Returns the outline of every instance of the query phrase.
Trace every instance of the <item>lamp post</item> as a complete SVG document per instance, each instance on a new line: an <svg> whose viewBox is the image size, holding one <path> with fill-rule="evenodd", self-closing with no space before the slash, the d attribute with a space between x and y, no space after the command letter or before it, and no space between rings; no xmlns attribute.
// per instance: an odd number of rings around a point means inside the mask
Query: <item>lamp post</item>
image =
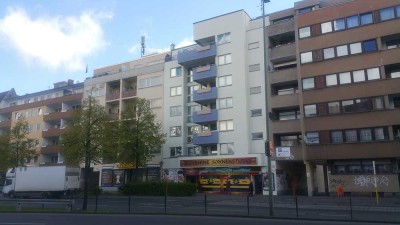
<svg viewBox="0 0 400 225"><path fill-rule="evenodd" d="M266 118L266 136L265 149L265 153L267 157L268 169L268 182L269 208L269 212L270 216L274 216L273 205L273 180L272 174L271 159L272 155L271 154L269 134L270 134L269 123L269 113L268 96L269 90L268 86L269 84L267 74L268 67L267 64L267 57L266 48L267 44L266 40L265 17L265 4L270 2L270 0L261 0L262 12L262 22L263 28L262 27L263 36L262 34L263 40L263 44L264 64L265 92L265 102L266 114L265 112Z"/></svg>

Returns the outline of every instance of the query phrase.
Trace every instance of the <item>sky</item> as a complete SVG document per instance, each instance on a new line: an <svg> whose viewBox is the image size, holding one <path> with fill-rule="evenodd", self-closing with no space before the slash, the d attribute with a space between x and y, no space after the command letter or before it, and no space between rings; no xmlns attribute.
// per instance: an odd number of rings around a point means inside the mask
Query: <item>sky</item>
<svg viewBox="0 0 400 225"><path fill-rule="evenodd" d="M261 15L260 0L121 0L0 0L0 93L14 88L19 96L53 88L54 83L71 79L77 82L83 82L87 77L91 77L94 69L125 62L140 58L141 46L140 48L141 36L145 36L146 42L146 54L168 50L173 42L177 48L193 44L193 23L216 16L243 9L252 19ZM272 0L266 6L266 14L292 7L297 0ZM86 65L89 71L86 74Z"/></svg>

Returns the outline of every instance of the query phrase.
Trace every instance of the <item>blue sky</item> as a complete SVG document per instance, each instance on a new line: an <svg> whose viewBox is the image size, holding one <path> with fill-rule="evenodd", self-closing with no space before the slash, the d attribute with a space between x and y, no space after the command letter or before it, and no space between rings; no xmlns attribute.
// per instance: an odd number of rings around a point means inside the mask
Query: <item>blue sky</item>
<svg viewBox="0 0 400 225"><path fill-rule="evenodd" d="M140 39L142 35L146 36L146 53L161 51L168 48L172 42L178 47L192 44L192 23L237 10L244 9L252 19L261 15L260 0L146 0L19 0L0 0L0 59L1 63L0 84L0 92L14 88L19 95L45 90L53 87L53 83L70 79L81 82L87 77L91 76L94 69L140 58ZM296 0L272 0L266 6L266 14L291 7ZM88 73L84 72L87 64L89 68Z"/></svg>

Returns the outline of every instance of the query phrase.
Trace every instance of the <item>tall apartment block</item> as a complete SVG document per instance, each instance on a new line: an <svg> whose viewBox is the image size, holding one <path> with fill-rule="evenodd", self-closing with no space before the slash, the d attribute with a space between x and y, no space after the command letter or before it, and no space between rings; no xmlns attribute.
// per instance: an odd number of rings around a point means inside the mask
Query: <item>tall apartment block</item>
<svg viewBox="0 0 400 225"><path fill-rule="evenodd" d="M85 80L85 85L84 98L90 95L96 98L101 105L105 106L107 113L113 118L120 118L126 106L136 98L140 97L149 100L152 111L156 114L157 122L163 123L163 85L164 65L166 54L152 54L139 59L127 62L96 69L93 76ZM99 183L102 188L106 190L115 190L125 182L133 173L136 166L131 163L123 162L104 162L101 166L93 169L101 172L99 179ZM143 180L160 180L160 175L161 149L155 149L153 159L147 163L146 167L140 169L135 173L139 173Z"/></svg>
<svg viewBox="0 0 400 225"><path fill-rule="evenodd" d="M47 90L25 95L19 96L15 93L14 89L0 94L0 135L11 129L19 118L22 117L29 123L29 138L35 139L35 144L37 155L26 165L49 165L64 164L63 156L60 153L60 148L58 144L60 140L60 136L63 132L67 122L71 116L74 109L79 108L81 104L83 87L84 83L74 83L72 79L67 81L59 82L54 84L54 88ZM1 96L3 93L3 99Z"/></svg>

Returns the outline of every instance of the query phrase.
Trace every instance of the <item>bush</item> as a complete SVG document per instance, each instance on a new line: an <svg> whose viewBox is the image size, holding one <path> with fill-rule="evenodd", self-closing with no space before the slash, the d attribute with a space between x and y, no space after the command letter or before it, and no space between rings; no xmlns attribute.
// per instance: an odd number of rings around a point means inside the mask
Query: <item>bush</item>
<svg viewBox="0 0 400 225"><path fill-rule="evenodd" d="M161 196L165 195L165 184L167 184L167 194L170 196L190 196L196 193L196 185L192 183L176 183L170 182L166 183L157 181L151 181L147 182L127 183L120 188L121 192L125 195L130 195L153 196Z"/></svg>

